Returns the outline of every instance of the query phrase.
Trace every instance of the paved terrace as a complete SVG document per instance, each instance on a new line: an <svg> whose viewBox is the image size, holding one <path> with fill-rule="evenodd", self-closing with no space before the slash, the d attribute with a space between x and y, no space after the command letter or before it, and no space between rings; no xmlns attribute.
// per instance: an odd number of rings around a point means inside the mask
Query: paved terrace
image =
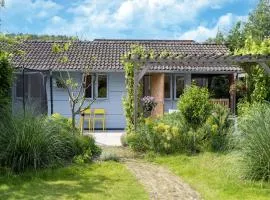
<svg viewBox="0 0 270 200"><path fill-rule="evenodd" d="M95 139L97 144L99 145L106 146L121 146L121 136L126 132L123 130L115 130L99 131L95 130L93 133L93 131L89 132L90 131L86 130L84 131L84 135L90 135L94 136Z"/></svg>

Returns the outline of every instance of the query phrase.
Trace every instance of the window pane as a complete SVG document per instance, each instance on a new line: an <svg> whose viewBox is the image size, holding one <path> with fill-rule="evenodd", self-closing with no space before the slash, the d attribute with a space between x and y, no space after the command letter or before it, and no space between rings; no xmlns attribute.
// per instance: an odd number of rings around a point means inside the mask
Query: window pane
<svg viewBox="0 0 270 200"><path fill-rule="evenodd" d="M107 98L107 75L98 75L98 98Z"/></svg>
<svg viewBox="0 0 270 200"><path fill-rule="evenodd" d="M92 98L92 76L91 75L87 75L85 78L85 89L86 87L85 92L85 97L88 98Z"/></svg>
<svg viewBox="0 0 270 200"><path fill-rule="evenodd" d="M18 74L16 77L16 97L18 97L22 98L24 93L26 98L28 95L28 76L26 75L25 74L24 79L23 81L23 76L22 74ZM24 84L24 92L23 89L23 82Z"/></svg>
<svg viewBox="0 0 270 200"><path fill-rule="evenodd" d="M30 98L33 97L41 97L41 90L42 82L41 84L42 79L41 75L39 73L36 73L28 75L29 77L30 85L30 89L31 93L30 94Z"/></svg>
<svg viewBox="0 0 270 200"><path fill-rule="evenodd" d="M148 76L144 76L143 79L143 96L151 96L151 76L147 75Z"/></svg>
<svg viewBox="0 0 270 200"><path fill-rule="evenodd" d="M184 89L184 77L176 76L176 98L179 98L181 94L182 96Z"/></svg>
<svg viewBox="0 0 270 200"><path fill-rule="evenodd" d="M165 97L166 98L171 98L171 76L169 75L165 75L164 88L165 95L164 93Z"/></svg>

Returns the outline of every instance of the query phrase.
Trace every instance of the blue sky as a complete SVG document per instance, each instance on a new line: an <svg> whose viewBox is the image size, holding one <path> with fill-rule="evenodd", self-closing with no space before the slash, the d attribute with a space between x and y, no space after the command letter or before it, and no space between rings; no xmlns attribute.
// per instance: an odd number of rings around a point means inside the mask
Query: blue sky
<svg viewBox="0 0 270 200"><path fill-rule="evenodd" d="M218 29L225 32L238 20L246 20L249 12L256 7L258 0L5 0L6 4L0 11L2 22L1 31L7 33L59 34L77 36L82 39L106 38L127 39L193 39L197 41L203 41L210 37L214 37Z"/></svg>

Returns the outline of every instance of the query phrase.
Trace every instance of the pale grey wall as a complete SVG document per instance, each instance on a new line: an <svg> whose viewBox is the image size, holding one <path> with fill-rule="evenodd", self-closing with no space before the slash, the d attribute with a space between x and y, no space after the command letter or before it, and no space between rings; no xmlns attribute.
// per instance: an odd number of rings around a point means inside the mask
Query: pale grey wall
<svg viewBox="0 0 270 200"><path fill-rule="evenodd" d="M126 125L123 109L122 103L122 99L125 93L125 80L124 73L110 72L108 75L108 99L98 99L93 103L91 108L104 108L106 111L106 128L113 129L121 129L125 128L125 123ZM54 83L53 92L53 105L54 113L59 113L67 117L71 117L71 113L68 100L68 95L65 89L57 88ZM47 81L47 86L48 108L48 113L51 114L50 107L50 88L49 81ZM80 82L81 72L72 72L72 76ZM95 127L100 128L99 123ZM87 123L85 121L85 126ZM79 117L76 118L79 119Z"/></svg>

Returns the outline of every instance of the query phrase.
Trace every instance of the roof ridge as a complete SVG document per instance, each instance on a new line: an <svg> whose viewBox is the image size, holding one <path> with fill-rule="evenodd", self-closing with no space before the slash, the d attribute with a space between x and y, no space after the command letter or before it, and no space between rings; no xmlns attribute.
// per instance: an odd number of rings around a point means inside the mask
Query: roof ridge
<svg viewBox="0 0 270 200"><path fill-rule="evenodd" d="M193 40L180 40L164 39L100 39L98 38L93 40L95 42L174 42L179 43L177 42L188 43L197 43Z"/></svg>

